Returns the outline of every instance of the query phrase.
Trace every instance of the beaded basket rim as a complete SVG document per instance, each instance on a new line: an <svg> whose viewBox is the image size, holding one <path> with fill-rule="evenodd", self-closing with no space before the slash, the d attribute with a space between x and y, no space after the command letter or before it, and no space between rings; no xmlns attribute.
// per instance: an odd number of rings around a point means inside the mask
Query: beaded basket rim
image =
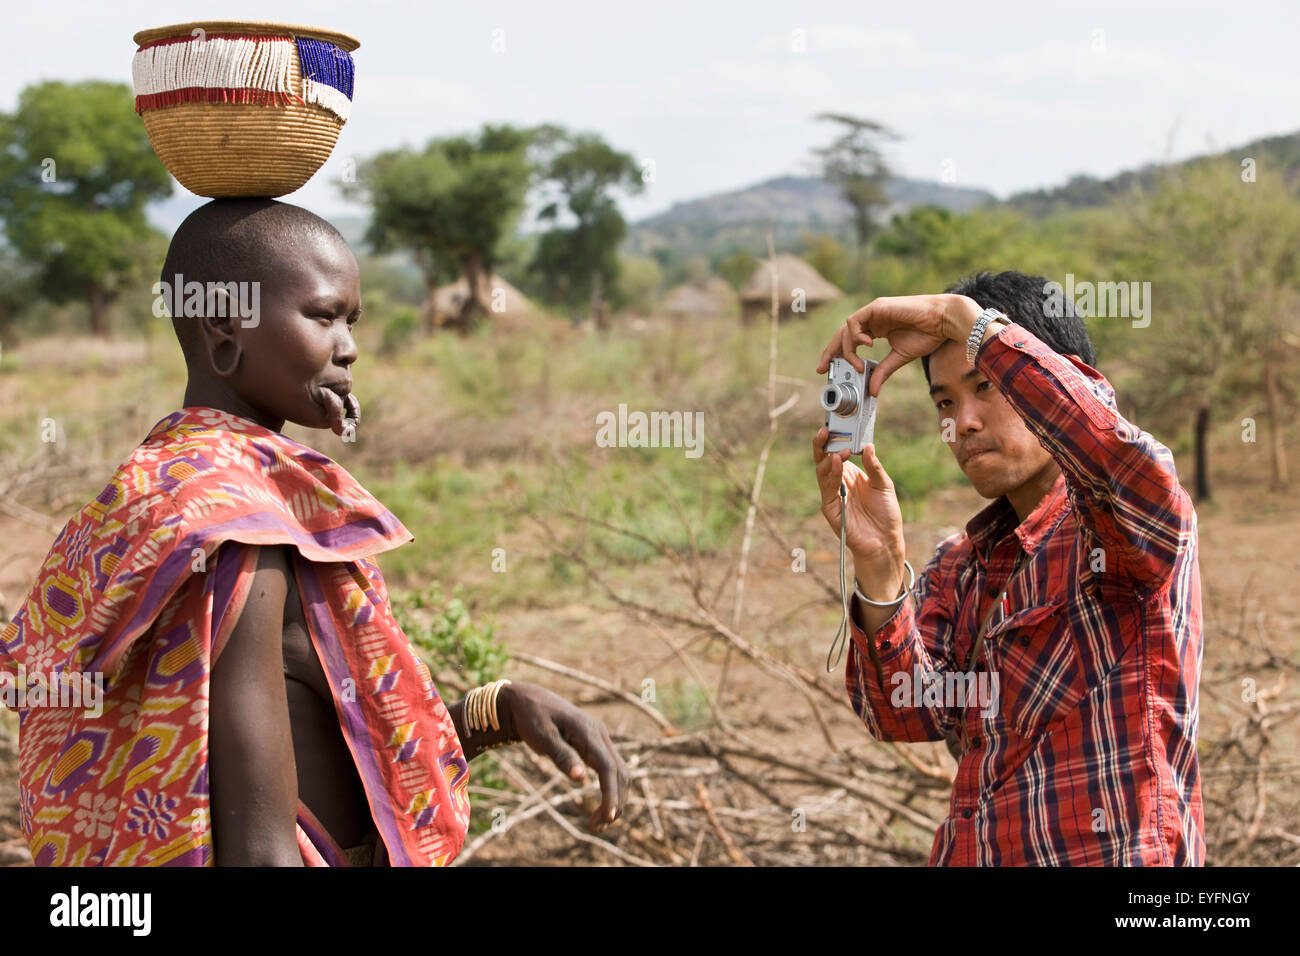
<svg viewBox="0 0 1300 956"><path fill-rule="evenodd" d="M138 46L157 40L190 34L197 27L207 32L235 32L264 34L272 36L281 35L297 36L327 41L350 53L359 48L360 44L357 39L345 33L306 25L259 21L227 20L208 20L191 22L141 30L133 35L133 40Z"/></svg>

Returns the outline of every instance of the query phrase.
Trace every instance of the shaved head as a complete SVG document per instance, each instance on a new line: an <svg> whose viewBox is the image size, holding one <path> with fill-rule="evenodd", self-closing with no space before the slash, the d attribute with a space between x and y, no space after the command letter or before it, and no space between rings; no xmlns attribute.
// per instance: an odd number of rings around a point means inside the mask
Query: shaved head
<svg viewBox="0 0 1300 956"><path fill-rule="evenodd" d="M185 405L218 408L278 431L286 421L343 434L344 418L359 419L360 408L352 389L351 367L358 355L351 329L362 313L358 263L340 233L323 219L299 207L267 199L219 199L200 207L181 224L170 243L160 282L188 368Z"/></svg>
<svg viewBox="0 0 1300 956"><path fill-rule="evenodd" d="M285 261L304 256L310 248L321 241L336 242L346 247L345 239L331 223L300 207L269 199L216 199L197 209L184 220L172 238L162 270L161 281L170 286L179 274L185 283L249 283L270 284ZM173 314L173 325L188 365L199 357L195 318Z"/></svg>

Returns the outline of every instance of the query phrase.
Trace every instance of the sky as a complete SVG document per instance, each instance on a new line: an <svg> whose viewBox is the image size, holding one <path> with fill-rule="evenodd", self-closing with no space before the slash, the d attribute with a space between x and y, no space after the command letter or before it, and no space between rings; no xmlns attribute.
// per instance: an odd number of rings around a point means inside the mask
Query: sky
<svg viewBox="0 0 1300 956"><path fill-rule="evenodd" d="M325 216L363 213L342 199L333 183L346 160L493 123L551 123L599 133L654 173L643 194L621 203L634 220L696 197L737 189L776 175L812 173L811 149L829 142L833 128L815 115L838 111L875 119L901 135L885 152L898 174L988 189L997 195L1060 184L1079 172L1102 177L1147 163L1184 157L1300 129L1294 13L1287 3L1127 3L767 2L610 2L442 3L237 1L218 4L218 16L318 25L358 37L353 113L328 164L289 200ZM56 7L6 2L9 51L0 61L0 109L13 110L23 87L45 79L130 79L136 30L212 17L214 5L189 2L64 0ZM151 218L172 225L204 201L180 188Z"/></svg>

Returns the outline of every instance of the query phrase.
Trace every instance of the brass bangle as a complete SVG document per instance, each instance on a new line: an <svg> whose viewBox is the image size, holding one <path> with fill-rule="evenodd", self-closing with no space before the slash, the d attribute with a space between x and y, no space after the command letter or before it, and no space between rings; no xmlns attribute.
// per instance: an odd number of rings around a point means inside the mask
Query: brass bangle
<svg viewBox="0 0 1300 956"><path fill-rule="evenodd" d="M500 731L500 720L497 708L497 699L502 687L512 682L506 678L471 689L465 697L464 716L467 736L471 736L473 731L485 732L489 730Z"/></svg>
<svg viewBox="0 0 1300 956"><path fill-rule="evenodd" d="M472 736L474 727L473 710L477 689L473 687L466 695L464 699L463 716L466 734L467 737Z"/></svg>
<svg viewBox="0 0 1300 956"><path fill-rule="evenodd" d="M488 710L493 731L500 731L500 726L497 705L498 696L502 688L511 682L507 679L503 679L495 682L491 685L491 691L488 700Z"/></svg>

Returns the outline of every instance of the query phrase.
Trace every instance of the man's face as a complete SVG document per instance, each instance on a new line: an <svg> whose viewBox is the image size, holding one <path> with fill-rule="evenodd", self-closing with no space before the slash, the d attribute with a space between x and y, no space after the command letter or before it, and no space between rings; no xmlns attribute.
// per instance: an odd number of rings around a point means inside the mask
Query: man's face
<svg viewBox="0 0 1300 956"><path fill-rule="evenodd" d="M983 497L992 499L1019 488L1044 469L1053 459L993 383L966 361L963 346L949 340L930 356L931 399L935 404L942 434L969 481Z"/></svg>
<svg viewBox="0 0 1300 956"><path fill-rule="evenodd" d="M262 283L260 321L255 328L243 328L235 324L245 351L235 386L245 400L269 416L313 428L341 428L340 400L346 401L352 387L351 366L358 355L351 328L361 314L359 268L346 244L326 236L314 236L293 242L271 280Z"/></svg>

